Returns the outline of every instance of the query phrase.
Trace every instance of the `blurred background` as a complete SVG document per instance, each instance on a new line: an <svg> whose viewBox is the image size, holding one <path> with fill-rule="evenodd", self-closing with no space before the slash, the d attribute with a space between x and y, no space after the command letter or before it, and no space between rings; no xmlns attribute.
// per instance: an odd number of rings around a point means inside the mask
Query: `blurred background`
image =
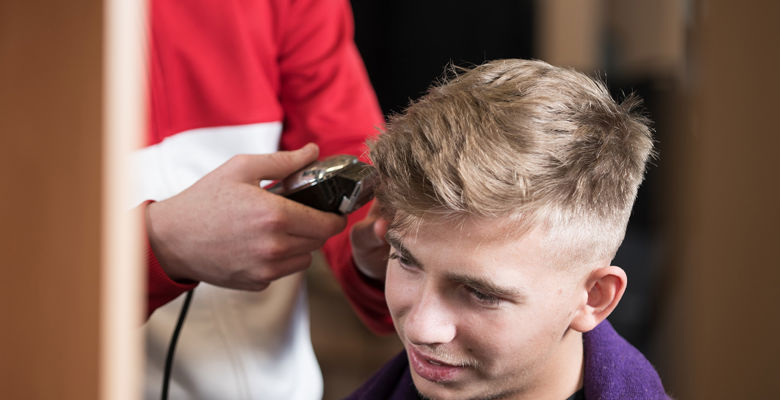
<svg viewBox="0 0 780 400"><path fill-rule="evenodd" d="M467 66L498 58L536 58L603 78L618 100L633 91L641 96L654 126L659 157L649 168L624 243L614 263L628 271L628 291L610 321L623 336L647 355L675 399L775 398L780 391L780 346L775 336L780 326L780 263L773 251L780 246L777 177L778 130L776 121L780 89L780 3L769 1L739 2L708 0L598 0L376 1L354 0L355 38L385 114L400 112L440 76L448 63ZM0 135L4 157L0 158L3 194L0 212L2 267L0 310L0 393L11 398L124 398L134 393L139 337L125 333L139 313L139 277L117 271L116 259L132 264L134 256L126 252L127 232L137 228L137 220L116 217L116 196L122 191L120 166L109 161L119 145L116 133L138 122L123 121L114 110L128 92L111 82L143 82L141 74L116 72L115 49L123 43L114 36L123 24L120 2L81 0L60 4L51 1L0 1ZM307 274L312 318L312 338L325 378L325 399L338 399L353 390L401 348L395 337L375 337L357 320L321 259ZM143 115L139 102L123 106L124 114Z"/></svg>

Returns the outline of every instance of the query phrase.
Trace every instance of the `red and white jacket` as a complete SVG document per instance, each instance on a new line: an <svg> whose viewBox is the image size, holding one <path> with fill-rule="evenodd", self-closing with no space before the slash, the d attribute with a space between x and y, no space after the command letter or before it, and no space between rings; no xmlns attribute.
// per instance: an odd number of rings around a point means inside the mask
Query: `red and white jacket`
<svg viewBox="0 0 780 400"><path fill-rule="evenodd" d="M365 140L383 127L383 119L353 39L353 22L347 0L192 0L188 1L154 0L150 2L149 126L146 146L133 154L136 187L134 203L164 199L178 193L234 155L242 153L262 153L299 148L310 141L319 144L321 158L338 152L365 156ZM199 284L177 350L171 393L174 398L273 398L286 399L321 398L321 378L308 336L308 313L299 275L277 281L262 293L240 292ZM147 249L149 318L145 328L147 339L147 397L158 397L162 361L179 307L178 302L167 303L195 285L176 284L166 276L151 250ZM334 274L362 320L375 332L391 332L392 326L382 290L366 283L358 274L352 262L347 229L327 242L323 250ZM350 216L350 225L365 215L366 207Z"/></svg>

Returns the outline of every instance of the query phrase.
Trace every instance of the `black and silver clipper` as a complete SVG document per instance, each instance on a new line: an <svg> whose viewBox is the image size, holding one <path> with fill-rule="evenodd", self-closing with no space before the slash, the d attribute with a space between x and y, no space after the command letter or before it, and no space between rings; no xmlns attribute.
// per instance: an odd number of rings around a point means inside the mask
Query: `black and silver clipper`
<svg viewBox="0 0 780 400"><path fill-rule="evenodd" d="M359 161L357 157L350 155L336 155L313 163L282 180L267 189L271 192L283 196L295 201L320 210L346 215L358 209L372 198L377 181L377 175L375 169L368 164Z"/></svg>

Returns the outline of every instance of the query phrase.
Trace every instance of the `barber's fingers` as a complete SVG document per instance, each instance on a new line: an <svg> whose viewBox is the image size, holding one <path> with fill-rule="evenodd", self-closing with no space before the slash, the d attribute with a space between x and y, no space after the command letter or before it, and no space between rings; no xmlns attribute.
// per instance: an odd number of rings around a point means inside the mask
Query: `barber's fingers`
<svg viewBox="0 0 780 400"><path fill-rule="evenodd" d="M380 216L373 224L374 238L375 236L378 245L386 245L387 243L385 239L386 234L389 227L389 221Z"/></svg>
<svg viewBox="0 0 780 400"><path fill-rule="evenodd" d="M387 245L384 238L389 224L387 220L383 218L378 204L376 201L372 203L368 213L364 219L354 224L350 234L352 244L360 249L369 249Z"/></svg>
<svg viewBox="0 0 780 400"><path fill-rule="evenodd" d="M321 211L287 199L284 201L286 218L284 230L289 234L306 238L321 239L326 239L340 232L346 227L347 221L347 217L333 213Z"/></svg>
<svg viewBox="0 0 780 400"><path fill-rule="evenodd" d="M353 245L361 249L370 249L385 245L384 235L386 231L387 224L383 219L367 218L358 222L353 225L350 235L351 240Z"/></svg>
<svg viewBox="0 0 780 400"><path fill-rule="evenodd" d="M297 150L291 151L283 151L267 154L244 154L235 156L228 161L224 166L227 173L244 182L258 182L262 180L274 180L284 178L296 171L315 161L319 154L319 149L316 144L310 143Z"/></svg>
<svg viewBox="0 0 780 400"><path fill-rule="evenodd" d="M233 288L247 290L264 290L271 283L276 280L284 277L304 270L310 266L313 258L310 252L303 254L297 255L268 264L263 264L255 268L243 275L246 278L232 286Z"/></svg>
<svg viewBox="0 0 780 400"><path fill-rule="evenodd" d="M286 235L278 235L280 236L265 239L258 243L255 253L265 262L275 262L285 260L290 258L308 254L321 248L326 239L317 239Z"/></svg>

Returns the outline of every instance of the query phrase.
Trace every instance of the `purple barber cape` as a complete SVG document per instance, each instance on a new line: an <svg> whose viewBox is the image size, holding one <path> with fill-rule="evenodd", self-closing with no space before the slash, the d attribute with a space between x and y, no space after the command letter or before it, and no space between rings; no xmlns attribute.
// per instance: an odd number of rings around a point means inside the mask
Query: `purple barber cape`
<svg viewBox="0 0 780 400"><path fill-rule="evenodd" d="M584 355L584 391L586 400L669 399L665 392L658 374L646 358L615 331L609 322L605 320L593 330L583 335ZM362 386L345 399L351 400L416 400L420 398L413 384L405 350L388 363Z"/></svg>

